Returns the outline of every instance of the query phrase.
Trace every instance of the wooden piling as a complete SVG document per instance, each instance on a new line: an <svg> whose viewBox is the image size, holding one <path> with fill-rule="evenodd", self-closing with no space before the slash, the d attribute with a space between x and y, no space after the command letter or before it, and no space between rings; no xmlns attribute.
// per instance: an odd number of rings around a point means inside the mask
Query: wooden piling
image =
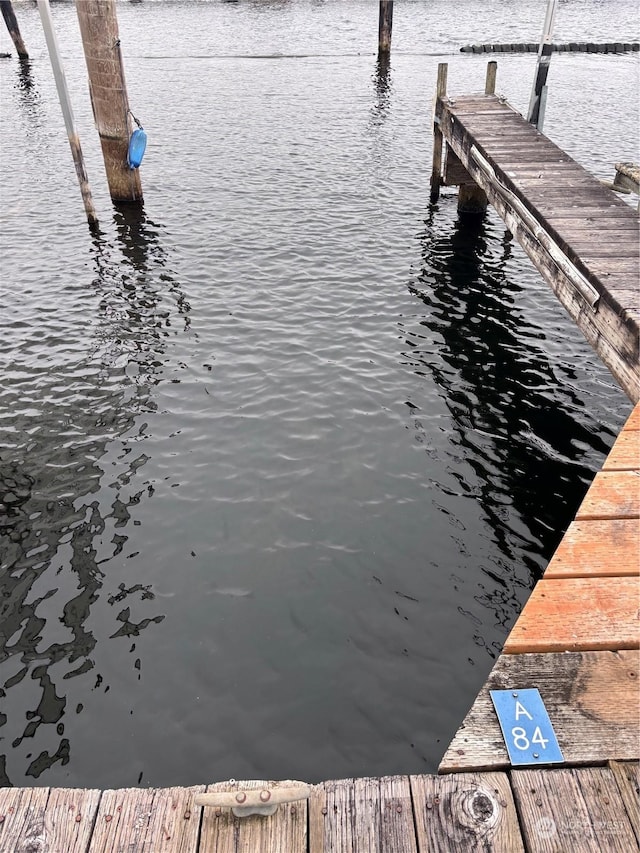
<svg viewBox="0 0 640 853"><path fill-rule="evenodd" d="M490 95L495 94L497 74L497 61L490 61L487 66L485 85L485 94Z"/></svg>
<svg viewBox="0 0 640 853"><path fill-rule="evenodd" d="M94 115L100 139L111 198L116 202L139 202L144 198L138 169L130 169L127 162L128 148L130 136L130 113L121 52L115 0L76 0L76 8L88 72L90 91Z"/></svg>
<svg viewBox="0 0 640 853"><path fill-rule="evenodd" d="M11 0L0 0L0 7L4 20L17 52L19 58L24 59L28 58L29 56L23 41L15 14L12 5Z"/></svg>
<svg viewBox="0 0 640 853"><path fill-rule="evenodd" d="M379 55L389 54L391 46L392 25L393 15L393 0L380 0L379 7L379 48L378 46Z"/></svg>
<svg viewBox="0 0 640 853"><path fill-rule="evenodd" d="M463 215L478 216L482 216L486 211L488 204L488 199L486 194L482 188L474 182L460 184L458 194L458 213Z"/></svg>
<svg viewBox="0 0 640 853"><path fill-rule="evenodd" d="M93 202L79 137L75 127L74 118L64 72L61 60L49 5L49 0L38 0L38 7L58 93L61 105L67 133L88 222L95 225L98 221Z"/></svg>
<svg viewBox="0 0 640 853"><path fill-rule="evenodd" d="M530 101L527 120L541 130L543 126L547 92L547 80L553 47L551 40L557 4L557 0L548 0L547 10L538 55L536 75L533 86Z"/></svg>
<svg viewBox="0 0 640 853"><path fill-rule="evenodd" d="M447 62L438 64L438 70L435 107L434 106L433 151L430 200L433 204L439 197L440 187L442 183L442 162L443 138L440 126L440 106L439 102L446 94L448 66Z"/></svg>

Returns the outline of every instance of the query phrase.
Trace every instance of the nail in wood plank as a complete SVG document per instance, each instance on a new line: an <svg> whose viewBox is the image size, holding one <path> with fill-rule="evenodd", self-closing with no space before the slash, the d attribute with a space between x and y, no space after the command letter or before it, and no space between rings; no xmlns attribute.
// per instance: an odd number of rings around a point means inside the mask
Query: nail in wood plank
<svg viewBox="0 0 640 853"><path fill-rule="evenodd" d="M84 853L88 848L92 833L101 793L98 789L77 789L51 788L44 816L44 849L50 853Z"/></svg>
<svg viewBox="0 0 640 853"><path fill-rule="evenodd" d="M455 774L444 776L410 776L419 852L440 851L444 853L470 853L490 850L494 853L516 853L524 851L512 794L506 774L499 773Z"/></svg>
<svg viewBox="0 0 640 853"><path fill-rule="evenodd" d="M161 853L197 853L200 817L200 809L195 806L193 801L196 794L205 791L205 785L187 788L175 787L156 790L153 801L151 817L146 829L145 839L141 849Z"/></svg>
<svg viewBox="0 0 640 853"><path fill-rule="evenodd" d="M315 787L309 802L309 853L323 853L329 851L355 850L355 830L353 817L355 810L355 795L353 779L346 779L324 782Z"/></svg>
<svg viewBox="0 0 640 853"><path fill-rule="evenodd" d="M121 850L142 850L144 841L151 818L155 789L147 789L127 788L129 789L107 790L102 793L90 846L89 853L110 853Z"/></svg>
<svg viewBox="0 0 640 853"><path fill-rule="evenodd" d="M49 788L1 788L0 793L0 850L15 853L31 853L40 846L40 840L44 832L44 817L46 804L49 796Z"/></svg>

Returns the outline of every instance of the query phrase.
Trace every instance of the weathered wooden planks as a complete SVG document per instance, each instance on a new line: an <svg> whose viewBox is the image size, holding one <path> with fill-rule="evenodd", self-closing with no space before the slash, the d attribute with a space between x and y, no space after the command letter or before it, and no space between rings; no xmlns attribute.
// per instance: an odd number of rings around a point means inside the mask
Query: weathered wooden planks
<svg viewBox="0 0 640 853"><path fill-rule="evenodd" d="M640 405L634 407L627 420L624 427L624 431L633 430L640 430Z"/></svg>
<svg viewBox="0 0 640 853"><path fill-rule="evenodd" d="M636 430L624 430L618 437L612 449L604 462L602 469L603 471L626 470L640 470L640 432Z"/></svg>
<svg viewBox="0 0 640 853"><path fill-rule="evenodd" d="M531 126L514 110L490 95L438 99L436 110L447 146L455 153L463 168L482 189L571 316L632 400L640 400L640 314L637 310L640 245L622 236L637 233L637 218L633 210L602 184L573 162L569 156ZM593 294L571 267L554 262L554 251L544 233L550 236L560 250L565 252L600 296L598 310L593 312L584 292ZM585 225L608 219L606 228L585 239ZM479 152L485 159L484 167L473 151ZM521 205L529 212L523 216ZM546 177L536 179L536 172ZM623 247L616 253L615 245Z"/></svg>
<svg viewBox="0 0 640 853"><path fill-rule="evenodd" d="M49 788L1 788L0 793L0 850L16 853L32 853L41 847L40 843L44 830L44 815L49 793Z"/></svg>
<svg viewBox="0 0 640 853"><path fill-rule="evenodd" d="M357 853L391 853L395 851L417 852L409 777L395 776L391 777L351 779L326 782L316 786L309 802L309 853L322 853L333 850Z"/></svg>
<svg viewBox="0 0 640 853"><path fill-rule="evenodd" d="M638 685L640 655L637 651L501 655L447 750L439 767L439 773L508 768L509 760L496 714L490 696L490 690L538 688L548 711L566 762L572 764L602 763L610 759L635 759L638 754L638 730L640 723L640 691Z"/></svg>
<svg viewBox="0 0 640 853"><path fill-rule="evenodd" d="M624 762L610 761L609 765L617 784L639 847L640 847L640 767L638 762Z"/></svg>
<svg viewBox="0 0 640 853"><path fill-rule="evenodd" d="M204 785L190 788L146 789L133 788L103 791L100 801L88 853L110 853L121 850L132 850L152 853L197 853L198 847L199 809L193 809L193 799L196 793L204 790Z"/></svg>
<svg viewBox="0 0 640 853"><path fill-rule="evenodd" d="M512 772L511 779L527 850L536 853L546 851L561 853L574 850L583 853L600 853L604 850L625 853L637 849L637 843L613 774L608 768L595 767L591 768L546 770L518 770Z"/></svg>
<svg viewBox="0 0 640 853"><path fill-rule="evenodd" d="M636 519L640 518L640 471L605 471L597 473L591 486L576 515L576 519L594 519L621 518Z"/></svg>
<svg viewBox="0 0 640 853"><path fill-rule="evenodd" d="M574 521L569 527L546 569L544 576L545 580L569 577L586 577L609 576L613 577L637 575L640 571L640 534L638 521L634 519L617 519Z"/></svg>
<svg viewBox="0 0 640 853"><path fill-rule="evenodd" d="M419 852L439 851L450 853L470 853L490 850L496 853L517 853L524 850L521 838L512 794L507 776L500 773L485 773L481 774L459 774L439 777L427 776L410 776L414 806Z"/></svg>
<svg viewBox="0 0 640 853"><path fill-rule="evenodd" d="M141 849L150 819L154 793L152 789L131 789L107 790L103 792L97 814L94 832L89 849L90 853L109 853L113 850L126 849Z"/></svg>
<svg viewBox="0 0 640 853"><path fill-rule="evenodd" d="M44 815L43 849L51 853L84 853L88 850L100 797L100 790L70 789L52 788L50 792Z"/></svg>
<svg viewBox="0 0 640 853"><path fill-rule="evenodd" d="M307 800L302 800L295 803L279 805L274 815L264 817L255 815L241 818L235 817L230 809L222 808L203 808L199 851L206 853L213 850L217 853L253 853L253 851L287 851L287 853L307 853ZM242 785L243 788L261 788L266 785L262 779L232 783L228 782L217 783L207 787L207 791L225 790Z"/></svg>
<svg viewBox="0 0 640 853"><path fill-rule="evenodd" d="M634 649L640 647L640 630L639 613L640 581L638 577L589 577L581 578L543 579L537 584L505 643L503 651L509 655L535 652L560 652L565 651Z"/></svg>

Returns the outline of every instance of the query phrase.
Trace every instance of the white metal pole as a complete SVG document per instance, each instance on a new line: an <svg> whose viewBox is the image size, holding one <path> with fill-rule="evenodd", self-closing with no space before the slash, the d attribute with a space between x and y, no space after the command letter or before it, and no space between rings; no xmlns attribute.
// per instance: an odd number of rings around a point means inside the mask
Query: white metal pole
<svg viewBox="0 0 640 853"><path fill-rule="evenodd" d="M76 129L63 66L61 60L49 4L49 0L36 0L42 23L53 72L67 132L84 205L88 221L92 224L99 222L97 217L93 203L79 138Z"/></svg>
<svg viewBox="0 0 640 853"><path fill-rule="evenodd" d="M552 52L552 36L557 4L557 0L548 0L546 15L541 39L539 47L536 74L532 90L527 118L530 123L534 124L541 130L543 125L545 104L547 95L546 84Z"/></svg>

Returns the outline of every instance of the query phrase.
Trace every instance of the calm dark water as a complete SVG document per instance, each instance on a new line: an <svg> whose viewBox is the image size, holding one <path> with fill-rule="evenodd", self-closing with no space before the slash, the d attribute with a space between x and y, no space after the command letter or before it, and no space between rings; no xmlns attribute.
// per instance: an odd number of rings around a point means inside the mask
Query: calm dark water
<svg viewBox="0 0 640 853"><path fill-rule="evenodd" d="M53 10L100 221L95 235L86 226L36 9L15 3L32 62L1 61L0 503L0 778L5 784L106 786L191 784L232 777L319 778L434 770L631 406L492 212L476 227L458 221L452 193L429 208L430 120L437 62L449 57L451 92L482 88L485 61L456 52L468 41L533 41L543 26L540 2L396 3L393 58L387 71L376 65L377 2L239 2L119 4L119 17L131 105L151 137L143 168L144 211L114 210L108 199L93 125L74 8L57 3ZM553 58L546 132L592 171L610 179L615 160L638 160L638 57L571 55ZM631 40L639 32L636 2L593 2L561 3L556 39ZM505 55L500 61L498 89L525 111L536 58Z"/></svg>

